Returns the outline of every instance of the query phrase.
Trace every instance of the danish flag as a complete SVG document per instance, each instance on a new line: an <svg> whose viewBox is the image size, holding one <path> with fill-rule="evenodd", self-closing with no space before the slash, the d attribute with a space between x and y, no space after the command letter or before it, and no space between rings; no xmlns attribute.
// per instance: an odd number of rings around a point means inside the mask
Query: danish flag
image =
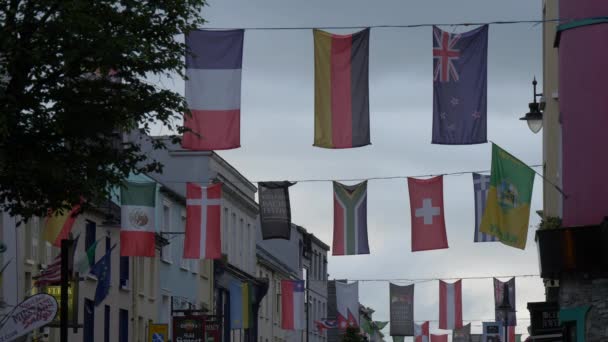
<svg viewBox="0 0 608 342"><path fill-rule="evenodd" d="M203 187L194 183L187 183L186 226L183 257L190 259L221 259L221 212L222 184L220 183L207 187Z"/></svg>

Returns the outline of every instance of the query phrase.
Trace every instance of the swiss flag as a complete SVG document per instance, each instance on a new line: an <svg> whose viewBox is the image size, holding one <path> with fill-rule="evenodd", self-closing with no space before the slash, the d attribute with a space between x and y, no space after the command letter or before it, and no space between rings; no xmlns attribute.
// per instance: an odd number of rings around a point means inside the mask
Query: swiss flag
<svg viewBox="0 0 608 342"><path fill-rule="evenodd" d="M411 213L412 231L412 252L448 248L447 236L445 227L443 197L443 179L441 175L430 179L422 179L408 178L408 183Z"/></svg>
<svg viewBox="0 0 608 342"><path fill-rule="evenodd" d="M221 259L221 217L222 183L217 183L206 188L194 183L187 183L186 224L183 258L188 259Z"/></svg>

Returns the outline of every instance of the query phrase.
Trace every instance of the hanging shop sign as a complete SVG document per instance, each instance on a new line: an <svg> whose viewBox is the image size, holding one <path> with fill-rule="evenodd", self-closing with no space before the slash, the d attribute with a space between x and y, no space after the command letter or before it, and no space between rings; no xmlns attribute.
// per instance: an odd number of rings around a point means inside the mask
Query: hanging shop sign
<svg viewBox="0 0 608 342"><path fill-rule="evenodd" d="M204 331L205 321L204 317L200 316L173 316L173 341L178 342L204 342Z"/></svg>
<svg viewBox="0 0 608 342"><path fill-rule="evenodd" d="M221 330L221 325L216 316L207 316L205 320L205 326L204 330L205 336L205 342L220 342Z"/></svg>
<svg viewBox="0 0 608 342"><path fill-rule="evenodd" d="M37 294L27 298L19 304L4 317L0 322L0 342L7 342L12 341L33 331L49 324L56 316L58 309L57 301L51 296L47 294Z"/></svg>
<svg viewBox="0 0 608 342"><path fill-rule="evenodd" d="M76 290L75 291L76 282L72 282L68 288L68 321L70 321L71 325L76 324L77 320L77 313L74 309L78 306L74 302L75 298L74 294ZM53 297L58 304L58 310L62 309L61 308L61 286L47 286L41 291ZM60 323L60 317L58 314L51 323L52 326L58 327Z"/></svg>

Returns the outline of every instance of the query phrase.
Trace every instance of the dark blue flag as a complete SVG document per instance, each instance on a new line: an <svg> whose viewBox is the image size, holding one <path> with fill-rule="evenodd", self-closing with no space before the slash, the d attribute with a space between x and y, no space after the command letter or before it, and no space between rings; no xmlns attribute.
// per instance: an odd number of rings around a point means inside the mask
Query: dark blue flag
<svg viewBox="0 0 608 342"><path fill-rule="evenodd" d="M111 253L115 246L114 244L111 249L107 250L104 256L98 261L95 264L91 270L91 274L95 275L97 278L97 285L95 293L95 306L98 306L106 297L108 295L111 282Z"/></svg>
<svg viewBox="0 0 608 342"><path fill-rule="evenodd" d="M433 26L433 65L434 76L433 89L434 93L433 112L433 129L432 144L450 144L454 145L477 144L487 142L487 56L488 24L474 30L458 34L451 34Z"/></svg>

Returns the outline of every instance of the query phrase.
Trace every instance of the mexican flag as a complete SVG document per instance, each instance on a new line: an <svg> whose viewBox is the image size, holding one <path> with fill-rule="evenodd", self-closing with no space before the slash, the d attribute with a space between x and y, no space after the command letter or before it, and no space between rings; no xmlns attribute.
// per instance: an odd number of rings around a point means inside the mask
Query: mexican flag
<svg viewBox="0 0 608 342"><path fill-rule="evenodd" d="M85 254L80 256L77 262L75 270L81 275L86 275L90 273L91 266L94 265L95 261L96 248L98 244L99 240L96 240L85 252Z"/></svg>
<svg viewBox="0 0 608 342"><path fill-rule="evenodd" d="M521 249L525 249L527 237L533 184L535 173L530 167L496 145L492 143L492 161L490 183L487 198L486 208L480 226L480 231L498 238L503 244Z"/></svg>
<svg viewBox="0 0 608 342"><path fill-rule="evenodd" d="M139 183L126 181L121 188L121 221L120 246L121 256L140 256L155 257L155 207L156 183Z"/></svg>

